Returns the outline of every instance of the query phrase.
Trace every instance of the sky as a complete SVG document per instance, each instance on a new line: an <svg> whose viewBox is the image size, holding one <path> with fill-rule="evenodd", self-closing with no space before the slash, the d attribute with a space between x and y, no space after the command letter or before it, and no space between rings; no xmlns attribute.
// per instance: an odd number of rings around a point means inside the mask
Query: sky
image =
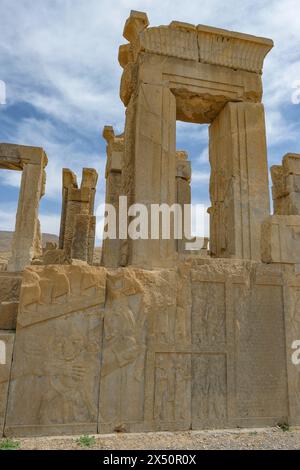
<svg viewBox="0 0 300 470"><path fill-rule="evenodd" d="M280 164L284 154L288 152L300 153L300 0L294 0L185 0L0 0L0 80L6 84L6 104L0 104L0 142L6 142L43 147L48 155L46 194L41 202L40 215L43 232L59 234L61 199L61 171L63 167L68 167L77 173L80 181L82 167L95 167L99 174L97 193L97 204L103 202L105 189L104 169L106 160L105 145L102 135L103 125L112 125L120 134L124 128L125 108L119 97L119 87L122 70L117 60L119 45L127 42L122 36L124 24L132 9L147 12L151 26L168 24L173 20L209 25L270 38L274 40L275 46L265 59L263 76L269 165ZM192 164L192 202L209 206L208 184L210 171L207 146L208 140L207 126L177 123L177 148L187 150ZM0 230L13 230L20 182L20 173L1 170L0 175Z"/></svg>

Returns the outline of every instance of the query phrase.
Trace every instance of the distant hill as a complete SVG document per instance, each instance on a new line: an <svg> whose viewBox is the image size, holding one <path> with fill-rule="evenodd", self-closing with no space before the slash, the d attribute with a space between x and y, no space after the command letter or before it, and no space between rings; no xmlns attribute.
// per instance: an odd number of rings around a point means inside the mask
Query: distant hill
<svg viewBox="0 0 300 470"><path fill-rule="evenodd" d="M14 232L10 231L0 231L0 253L5 253L10 252L13 235ZM47 242L53 242L58 243L58 236L57 236L53 234L43 233L42 236L43 246Z"/></svg>

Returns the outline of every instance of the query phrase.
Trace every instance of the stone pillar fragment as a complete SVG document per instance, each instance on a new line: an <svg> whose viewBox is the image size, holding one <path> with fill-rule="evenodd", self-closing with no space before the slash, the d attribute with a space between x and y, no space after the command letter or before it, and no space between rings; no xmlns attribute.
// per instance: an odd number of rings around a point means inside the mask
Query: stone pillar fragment
<svg viewBox="0 0 300 470"><path fill-rule="evenodd" d="M30 264L31 260L34 258L38 251L39 241L36 245L36 240L40 233L38 217L39 205L40 200L43 190L43 169L46 163L43 156L38 163L29 163L24 165L22 175L15 229L12 247L12 256L7 267L9 271L19 271L23 270L25 266Z"/></svg>
<svg viewBox="0 0 300 470"><path fill-rule="evenodd" d="M125 139L125 147L130 144L134 171L134 181L133 196L134 202L145 205L148 211L149 233L148 239L128 240L131 247L129 251L129 264L150 268L154 267L173 266L176 248L171 222L171 235L169 239L151 239L150 222L151 204L167 204L169 208L176 202L175 180L176 174L176 102L175 97L169 89L163 85L155 85L142 83L139 87L135 100L136 112L136 117L132 134ZM127 115L126 120L131 118Z"/></svg>
<svg viewBox="0 0 300 470"><path fill-rule="evenodd" d="M62 201L61 220L59 240L59 248L62 249L64 244L65 227L66 219L66 214L69 188L78 188L77 181L76 175L70 170L65 168L63 169L62 180L63 185L62 194Z"/></svg>
<svg viewBox="0 0 300 470"><path fill-rule="evenodd" d="M272 193L274 209L274 214L279 215L300 215L300 154L286 154L283 158L282 165L276 165L271 167L271 175L273 184L272 189Z"/></svg>
<svg viewBox="0 0 300 470"><path fill-rule="evenodd" d="M78 187L76 176L68 169L63 169L63 196L60 232L60 249L63 250L66 258L74 258L82 260L92 265L95 239L95 220L93 215L96 186L98 175L95 169L83 168L81 187Z"/></svg>
<svg viewBox="0 0 300 470"><path fill-rule="evenodd" d="M182 214L181 226L182 228L182 239L177 239L177 248L178 252L184 252L187 240L184 235L184 218L189 219L190 232L186 234L189 239L191 235L191 212L190 208L188 209L187 205L191 206L191 188L190 184L191 178L191 166L190 161L187 160L188 156L186 151L177 151L176 154L177 161L176 174L177 202L181 206ZM185 213L186 210L189 213Z"/></svg>
<svg viewBox="0 0 300 470"><path fill-rule="evenodd" d="M211 168L210 191L212 206L209 210L210 216L210 249L213 256L246 259L260 260L260 239L261 223L269 214L269 200L267 154L265 131L264 108L262 104L242 102L238 103L229 102L223 109L210 126L210 160Z"/></svg>
<svg viewBox="0 0 300 470"><path fill-rule="evenodd" d="M5 421L8 397L9 384L11 372L12 360L14 344L15 334L11 332L0 330L0 439L3 435Z"/></svg>
<svg viewBox="0 0 300 470"><path fill-rule="evenodd" d="M75 219L73 239L72 241L71 258L75 259L86 260L88 259L89 237L90 221L90 214L77 214Z"/></svg>
<svg viewBox="0 0 300 470"><path fill-rule="evenodd" d="M116 136L112 127L110 126L104 126L103 135L107 143L107 160L105 177L106 175L106 195L105 200L106 204L111 205L115 208L116 220L116 238L106 238L103 240L102 251L102 265L109 267L118 267L121 263L121 241L119 238L119 198L121 194L123 160L124 154L124 135Z"/></svg>

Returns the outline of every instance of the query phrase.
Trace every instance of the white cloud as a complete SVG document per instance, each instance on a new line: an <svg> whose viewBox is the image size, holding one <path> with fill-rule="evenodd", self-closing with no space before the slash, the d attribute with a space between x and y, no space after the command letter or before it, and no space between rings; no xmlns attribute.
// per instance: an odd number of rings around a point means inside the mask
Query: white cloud
<svg viewBox="0 0 300 470"><path fill-rule="evenodd" d="M1 203L0 206L0 214L1 226L1 230L8 231L13 231L15 228L15 220L17 204L10 203L10 204L5 203Z"/></svg>
<svg viewBox="0 0 300 470"><path fill-rule="evenodd" d="M10 186L14 188L20 188L21 179L22 173L18 171L6 170L1 170L0 173L0 181L1 185L8 186Z"/></svg>
<svg viewBox="0 0 300 470"><path fill-rule="evenodd" d="M268 143L276 155L283 146L289 151L291 146L297 147L300 128L300 117L294 122L290 111L300 109L300 105L292 105L293 82L300 79L300 49L299 0L246 0L242 2L217 0L192 0L187 3L180 0L163 0L163 6L161 0L72 0L1 0L0 7L1 26L0 33L0 79L5 80L7 87L7 107L2 107L0 117L8 132L9 141L23 144L43 146L48 154L46 201L56 205L51 214L42 208L45 224L57 228L57 217L60 211L61 185L61 169L67 165L80 176L82 166L95 167L99 172L100 179L98 187L97 204L103 201L105 155L101 154L100 133L105 124L114 125L119 133L124 129L124 107L119 97L119 86L122 70L117 61L119 45L127 41L122 36L123 27L131 9L147 11L151 25L167 24L175 19L192 23L201 23L273 38L276 46L266 58L263 77ZM209 173L198 168L208 162L207 149L207 126L177 123L177 147L194 152L194 147L198 145L197 158L193 160L194 167L192 181L208 185ZM5 110L24 102L31 105L35 111L45 114L41 117L11 118ZM1 183L14 187L19 187L19 175L15 172L1 176ZM92 152L86 151L88 139L94 139L91 143ZM67 126L76 137L64 135ZM9 216L3 217L1 225L10 223ZM99 136L95 143L96 132Z"/></svg>
<svg viewBox="0 0 300 470"><path fill-rule="evenodd" d="M209 150L207 146L206 146L201 152L198 158L197 159L197 163L200 164L208 164L209 162Z"/></svg>
<svg viewBox="0 0 300 470"><path fill-rule="evenodd" d="M207 183L208 182L210 177L210 174L211 173L198 170L193 170L192 173L192 182L203 182Z"/></svg>

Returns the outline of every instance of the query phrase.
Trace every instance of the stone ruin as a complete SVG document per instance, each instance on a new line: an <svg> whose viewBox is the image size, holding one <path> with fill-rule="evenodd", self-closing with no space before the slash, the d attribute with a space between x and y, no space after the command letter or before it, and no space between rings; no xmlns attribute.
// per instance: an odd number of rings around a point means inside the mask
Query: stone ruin
<svg viewBox="0 0 300 470"><path fill-rule="evenodd" d="M286 154L281 166L271 167L274 214L270 215L265 119L262 97L262 71L264 58L274 45L271 40L209 27L173 21L169 26L150 27L146 13L132 11L125 24L124 37L128 42L119 48L119 62L123 69L120 96L126 108L125 133L116 136L112 127L106 125L103 135L107 143L106 200L117 208L120 196L126 196L130 203L184 204L190 201L191 168L185 151L176 151L175 120L197 123L209 123L210 195L210 255L186 252L184 242L173 239L108 239L103 242L102 266L92 265L95 233L94 200L97 177L95 170L84 169L80 189L71 170L63 170L63 197L59 246L49 246L41 253L37 205L43 193L44 169L48 160L42 149L0 144L0 167L23 171L12 258L6 271L0 272L0 340L6 346L6 362L0 366L0 434L11 436L121 432L264 426L282 423L300 425L300 369L292 361L293 343L300 338L300 155Z"/></svg>

